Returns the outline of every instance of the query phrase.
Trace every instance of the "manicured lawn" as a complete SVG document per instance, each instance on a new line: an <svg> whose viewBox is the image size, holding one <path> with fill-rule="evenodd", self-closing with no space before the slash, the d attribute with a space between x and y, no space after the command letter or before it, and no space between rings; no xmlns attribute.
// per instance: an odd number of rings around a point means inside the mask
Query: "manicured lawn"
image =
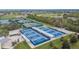
<svg viewBox="0 0 79 59"><path fill-rule="evenodd" d="M30 49L29 45L24 41L18 44L17 45L16 47L15 45L15 49Z"/></svg>

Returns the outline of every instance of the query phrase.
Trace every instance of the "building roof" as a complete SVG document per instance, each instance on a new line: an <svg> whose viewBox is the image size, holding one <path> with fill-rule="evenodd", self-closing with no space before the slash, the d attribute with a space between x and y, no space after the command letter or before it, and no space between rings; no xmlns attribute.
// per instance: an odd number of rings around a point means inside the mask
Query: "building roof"
<svg viewBox="0 0 79 59"><path fill-rule="evenodd" d="M78 18L74 17L68 17L68 19L70 19L74 21L78 20Z"/></svg>
<svg viewBox="0 0 79 59"><path fill-rule="evenodd" d="M0 20L0 24L9 24L12 23L8 21L10 20Z"/></svg>
<svg viewBox="0 0 79 59"><path fill-rule="evenodd" d="M1 44L7 42L8 40L3 36L1 37L0 38L0 42Z"/></svg>
<svg viewBox="0 0 79 59"><path fill-rule="evenodd" d="M24 23L26 24L22 24L26 27L35 27L42 26L42 24L40 23Z"/></svg>
<svg viewBox="0 0 79 59"><path fill-rule="evenodd" d="M20 33L20 30L19 29L15 30L9 31L9 35L15 35Z"/></svg>
<svg viewBox="0 0 79 59"><path fill-rule="evenodd" d="M79 33L76 34L79 35Z"/></svg>

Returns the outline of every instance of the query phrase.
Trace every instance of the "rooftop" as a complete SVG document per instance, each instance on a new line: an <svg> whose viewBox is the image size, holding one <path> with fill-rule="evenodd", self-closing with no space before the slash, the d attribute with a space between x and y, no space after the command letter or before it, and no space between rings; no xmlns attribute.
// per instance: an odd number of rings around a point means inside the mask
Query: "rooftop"
<svg viewBox="0 0 79 59"><path fill-rule="evenodd" d="M2 44L8 41L8 39L7 39L3 36L1 37L0 38L0 43Z"/></svg>
<svg viewBox="0 0 79 59"><path fill-rule="evenodd" d="M13 35L20 34L20 29L15 30L9 31L9 35Z"/></svg>
<svg viewBox="0 0 79 59"><path fill-rule="evenodd" d="M12 23L8 21L10 20L0 20L0 24L9 24Z"/></svg>

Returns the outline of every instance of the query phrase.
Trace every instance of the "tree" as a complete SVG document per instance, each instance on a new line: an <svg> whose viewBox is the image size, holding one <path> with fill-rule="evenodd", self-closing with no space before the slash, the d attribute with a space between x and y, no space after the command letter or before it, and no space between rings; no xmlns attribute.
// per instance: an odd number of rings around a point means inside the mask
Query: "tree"
<svg viewBox="0 0 79 59"><path fill-rule="evenodd" d="M50 46L54 49L58 49L58 47L53 44L55 43L51 42L50 41Z"/></svg>
<svg viewBox="0 0 79 59"><path fill-rule="evenodd" d="M76 43L77 41L77 40L76 36L72 36L74 37L71 37L70 42L72 43Z"/></svg>
<svg viewBox="0 0 79 59"><path fill-rule="evenodd" d="M14 46L16 43L17 42L12 42L12 46Z"/></svg>
<svg viewBox="0 0 79 59"><path fill-rule="evenodd" d="M79 40L79 36L78 34L78 38Z"/></svg>
<svg viewBox="0 0 79 59"><path fill-rule="evenodd" d="M68 41L66 40L64 40L62 44L62 49L70 49L70 45Z"/></svg>
<svg viewBox="0 0 79 59"><path fill-rule="evenodd" d="M54 44L53 49L59 49L59 47L55 45Z"/></svg>
<svg viewBox="0 0 79 59"><path fill-rule="evenodd" d="M60 41L63 42L64 40L63 36L62 38L61 36Z"/></svg>
<svg viewBox="0 0 79 59"><path fill-rule="evenodd" d="M54 43L52 42L50 42L50 46L53 47L54 45Z"/></svg>
<svg viewBox="0 0 79 59"><path fill-rule="evenodd" d="M63 18L67 19L66 18L69 16L67 14L63 14Z"/></svg>
<svg viewBox="0 0 79 59"><path fill-rule="evenodd" d="M17 41L18 42L20 42L18 38Z"/></svg>

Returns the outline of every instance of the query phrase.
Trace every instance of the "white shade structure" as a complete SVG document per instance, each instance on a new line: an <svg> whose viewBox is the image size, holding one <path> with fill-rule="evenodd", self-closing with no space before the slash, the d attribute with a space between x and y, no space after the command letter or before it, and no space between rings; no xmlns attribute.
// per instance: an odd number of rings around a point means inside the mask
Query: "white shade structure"
<svg viewBox="0 0 79 59"><path fill-rule="evenodd" d="M32 27L32 29L36 30L43 34L44 34L49 37L51 38L55 37L54 36L41 30L35 27Z"/></svg>

